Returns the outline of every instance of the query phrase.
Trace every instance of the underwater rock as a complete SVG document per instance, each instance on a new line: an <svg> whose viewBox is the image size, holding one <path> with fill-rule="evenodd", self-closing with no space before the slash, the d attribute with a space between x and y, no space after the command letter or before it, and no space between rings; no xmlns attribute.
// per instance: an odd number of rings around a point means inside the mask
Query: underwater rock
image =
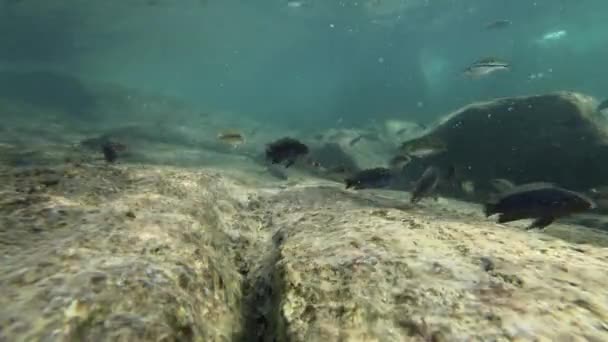
<svg viewBox="0 0 608 342"><path fill-rule="evenodd" d="M537 338L555 340L561 335L583 336L587 334L601 340L608 337L608 333L602 327L608 308L601 298L605 276L599 273L606 256L600 245L591 247L595 258L568 248L569 243L553 239L541 240L524 232L496 227L474 214L458 218L447 216L440 211L420 213L395 209L389 207L379 208L372 203L357 200L346 193L329 189L292 189L274 199L282 205L275 210L284 214L274 219L275 232L273 257L267 262L274 267L270 282L268 319L276 341L351 341L374 340L407 341L411 340L430 341L442 337L446 341L521 339L530 340ZM556 321L587 322L585 326L549 324ZM578 304L577 298L584 298L585 303L593 303L594 309L588 311ZM289 208L297 198L298 208L289 213ZM584 229L574 229L579 236L586 234Z"/></svg>
<svg viewBox="0 0 608 342"><path fill-rule="evenodd" d="M224 186L211 175L181 174L166 170L150 169L132 172L116 168L80 167L76 171L80 177L63 181L50 197L43 194L24 194L10 190L27 178L51 174L50 171L35 169L17 174L2 174L0 229L0 283L3 293L0 299L0 340L95 340L99 341L202 340L230 340L241 330L240 305L242 281L235 262L238 249L225 250L231 240L222 230L233 225L230 221L240 206L239 192ZM124 177L150 180L150 184L139 184L135 187ZM243 219L239 233L245 236L247 219ZM80 192L69 191L68 185L86 189ZM111 192L103 190L109 187L117 188Z"/></svg>
<svg viewBox="0 0 608 342"><path fill-rule="evenodd" d="M553 224L543 236L503 228L485 219L479 210L460 215L456 207L407 207L406 197L375 196L371 193L346 191L338 184L309 180L306 185L272 187L254 180L237 181L216 170L122 165L102 167L86 166L64 168L60 182L42 193L24 194L13 190L20 182L60 171L34 169L16 173L0 166L0 288L0 338L8 341L35 340L110 341L268 341L455 340L558 339L566 334L607 341L606 323L608 308L604 300L608 238L591 230ZM564 240L545 238L562 231ZM573 322L555 327L554 321Z"/></svg>
<svg viewBox="0 0 608 342"><path fill-rule="evenodd" d="M487 102L471 104L441 119L424 137L442 140L447 146L447 152L436 156L413 160L407 167L413 179L428 165L443 167L454 165L460 181L470 181L475 184L476 194L484 198L493 191L491 180L502 177L517 184L540 181L551 182L575 191L586 191L595 186L605 183L604 166L608 164L608 121L596 111L591 98L581 94L569 92L559 92L539 96L500 98Z"/></svg>

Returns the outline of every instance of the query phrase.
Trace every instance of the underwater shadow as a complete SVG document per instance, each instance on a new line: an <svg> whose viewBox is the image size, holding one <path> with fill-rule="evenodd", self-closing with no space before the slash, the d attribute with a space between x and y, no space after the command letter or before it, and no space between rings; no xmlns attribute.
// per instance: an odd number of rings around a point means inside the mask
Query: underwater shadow
<svg viewBox="0 0 608 342"><path fill-rule="evenodd" d="M50 71L32 71L28 72L6 71L0 72L0 98L4 98L15 101L31 104L38 107L62 111L73 117L90 117L96 106L96 98L85 86L80 80L75 77Z"/></svg>

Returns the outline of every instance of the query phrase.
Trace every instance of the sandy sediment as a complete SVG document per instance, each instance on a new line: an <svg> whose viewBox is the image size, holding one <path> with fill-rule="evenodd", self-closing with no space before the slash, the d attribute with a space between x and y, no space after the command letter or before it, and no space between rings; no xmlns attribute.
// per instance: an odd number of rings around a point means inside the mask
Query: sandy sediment
<svg viewBox="0 0 608 342"><path fill-rule="evenodd" d="M608 239L602 232L563 223L551 225L545 232L528 232L521 229L526 223L504 226L483 217L476 205L444 199L423 201L420 206L409 206L406 193L386 191L345 191L340 184L307 178L290 185L217 169L194 170L163 167L83 164L46 169L1 170L0 265L0 341L48 340L83 341L372 341L571 340L575 338L602 341L608 340L608 310L607 291Z"/></svg>

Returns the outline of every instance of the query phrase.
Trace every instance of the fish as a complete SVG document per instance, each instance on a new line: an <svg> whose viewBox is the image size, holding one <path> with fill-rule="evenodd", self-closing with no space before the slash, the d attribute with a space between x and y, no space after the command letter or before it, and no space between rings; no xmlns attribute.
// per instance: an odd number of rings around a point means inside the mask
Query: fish
<svg viewBox="0 0 608 342"><path fill-rule="evenodd" d="M284 137L271 143L266 146L265 155L266 159L270 161L273 164L281 163L285 162L284 167L288 168L294 164L297 160L299 158L308 154L309 150L308 146L297 140L289 137Z"/></svg>
<svg viewBox="0 0 608 342"><path fill-rule="evenodd" d="M407 141L402 144L399 149L402 154L407 155L411 157L424 158L436 155L447 151L447 145L440 139L436 137L432 136L424 136L419 138L418 138Z"/></svg>
<svg viewBox="0 0 608 342"><path fill-rule="evenodd" d="M507 179L497 178L498 179L494 179L490 180L490 184L497 192L502 193L503 193L515 187L515 184Z"/></svg>
<svg viewBox="0 0 608 342"><path fill-rule="evenodd" d="M559 218L586 211L591 209L595 209L597 205L592 199L582 194L562 188L552 183L542 182L535 182L516 186L501 194L493 200L487 202L484 206L484 212L487 218L495 214L499 214L498 223L503 223L525 219L535 219L526 229L528 230L535 228L543 229Z"/></svg>
<svg viewBox="0 0 608 342"><path fill-rule="evenodd" d="M608 109L608 99L607 99L603 101L598 105L597 110L598 112L602 112L607 109Z"/></svg>
<svg viewBox="0 0 608 342"><path fill-rule="evenodd" d="M394 157L389 161L389 166L391 169L395 169L402 170L410 163L412 159L410 156L406 155L398 155Z"/></svg>
<svg viewBox="0 0 608 342"><path fill-rule="evenodd" d="M379 167L377 168L367 169L360 171L349 177L344 180L346 189L352 188L356 190L367 189L371 189L384 188L389 187L392 183L393 179L393 175L391 171L386 168Z"/></svg>
<svg viewBox="0 0 608 342"><path fill-rule="evenodd" d="M109 163L115 163L118 158L118 152L120 148L120 146L119 145L108 141L102 144L101 148L105 161Z"/></svg>
<svg viewBox="0 0 608 342"><path fill-rule="evenodd" d="M553 41L559 40L563 38L567 35L567 31L563 30L557 30L559 31L554 31L544 34L540 40L540 42Z"/></svg>
<svg viewBox="0 0 608 342"><path fill-rule="evenodd" d="M484 27L485 30L492 30L503 29L508 27L513 23L509 20L505 19L500 19L487 23Z"/></svg>
<svg viewBox="0 0 608 342"><path fill-rule="evenodd" d="M245 142L245 137L240 133L236 131L226 131L224 132L220 132L217 137L218 139L219 140L225 143L230 145L234 148L236 148Z"/></svg>
<svg viewBox="0 0 608 342"><path fill-rule="evenodd" d="M471 78L479 78L488 75L497 71L506 70L510 70L510 64L493 57L486 57L478 60L465 69L464 74Z"/></svg>
<svg viewBox="0 0 608 342"><path fill-rule="evenodd" d="M297 1L293 0L287 2L287 7L290 8L301 8L309 6L309 3L305 1Z"/></svg>
<svg viewBox="0 0 608 342"><path fill-rule="evenodd" d="M410 201L410 203L414 204L419 202L423 198L432 194L435 190L440 180L440 171L437 167L429 166L423 173L421 177L417 181L414 186L414 187Z"/></svg>
<svg viewBox="0 0 608 342"><path fill-rule="evenodd" d="M349 142L349 146L353 146L360 141L363 137L364 136L360 135L354 138Z"/></svg>
<svg viewBox="0 0 608 342"><path fill-rule="evenodd" d="M453 165L449 165L446 171L445 178L446 181L451 183L452 182L456 179L456 167Z"/></svg>

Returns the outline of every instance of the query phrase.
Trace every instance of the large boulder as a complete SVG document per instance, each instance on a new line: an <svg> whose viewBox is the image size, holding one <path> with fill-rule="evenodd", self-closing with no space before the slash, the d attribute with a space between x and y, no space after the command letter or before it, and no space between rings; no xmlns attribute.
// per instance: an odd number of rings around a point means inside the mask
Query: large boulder
<svg viewBox="0 0 608 342"><path fill-rule="evenodd" d="M424 137L444 141L448 151L427 158L414 160L410 165L409 176L416 178L428 164L443 167L456 166L458 180L474 182L476 191L491 191L489 181L496 178L504 178L517 183L536 181L548 181L576 190L585 190L607 183L604 167L608 162L608 122L600 113L596 112L593 99L587 96L570 92L560 92L551 94L525 97L501 98L487 102L471 104L441 119Z"/></svg>

